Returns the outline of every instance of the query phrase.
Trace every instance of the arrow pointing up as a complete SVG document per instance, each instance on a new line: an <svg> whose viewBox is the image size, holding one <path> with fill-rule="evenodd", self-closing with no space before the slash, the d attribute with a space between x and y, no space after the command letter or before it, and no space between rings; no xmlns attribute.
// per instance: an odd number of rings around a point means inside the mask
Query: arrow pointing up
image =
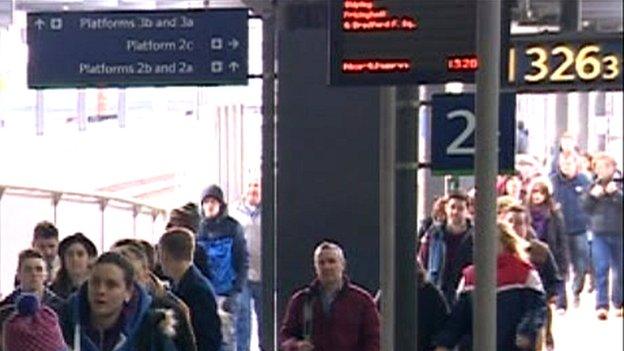
<svg viewBox="0 0 624 351"><path fill-rule="evenodd" d="M230 62L228 66L232 72L236 72L240 67L240 64L236 63L238 62L232 61L234 62Z"/></svg>
<svg viewBox="0 0 624 351"><path fill-rule="evenodd" d="M45 21L40 18L38 18L34 23L38 30L42 30L45 26Z"/></svg>
<svg viewBox="0 0 624 351"><path fill-rule="evenodd" d="M239 47L240 43L237 39L234 38L228 41L228 45L231 49L235 50Z"/></svg>

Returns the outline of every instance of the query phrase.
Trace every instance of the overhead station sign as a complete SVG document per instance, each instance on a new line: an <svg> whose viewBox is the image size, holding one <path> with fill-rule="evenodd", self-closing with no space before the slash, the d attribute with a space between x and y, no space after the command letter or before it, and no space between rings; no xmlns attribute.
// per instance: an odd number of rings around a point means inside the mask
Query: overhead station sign
<svg viewBox="0 0 624 351"><path fill-rule="evenodd" d="M454 81L473 83L479 63L476 53L476 1L465 0L328 0L330 22L329 37L330 44L329 55L329 79L331 85L388 84L438 84ZM502 46L506 47L509 36L509 7L505 5L501 14Z"/></svg>
<svg viewBox="0 0 624 351"><path fill-rule="evenodd" d="M623 84L623 40L622 33L608 33L583 32L568 34L544 34L537 36L523 36L513 37L513 46L510 50L507 83L518 91L553 91L576 90L622 90Z"/></svg>
<svg viewBox="0 0 624 351"><path fill-rule="evenodd" d="M0 27L6 27L12 24L13 10L13 1L11 0L0 0Z"/></svg>
<svg viewBox="0 0 624 351"><path fill-rule="evenodd" d="M461 174L474 174L475 136L477 126L475 112L475 94L433 94L432 107L433 113L431 131L431 167L435 174L442 174L450 172ZM516 98L515 93L502 93L500 97L499 112L499 146L498 155L499 169L505 171L514 170L515 142L515 124Z"/></svg>
<svg viewBox="0 0 624 351"><path fill-rule="evenodd" d="M30 88L107 87L194 85L247 85L248 65L248 12L244 9L225 9L221 10L182 10L86 12L28 13L28 43L29 47L28 84Z"/></svg>

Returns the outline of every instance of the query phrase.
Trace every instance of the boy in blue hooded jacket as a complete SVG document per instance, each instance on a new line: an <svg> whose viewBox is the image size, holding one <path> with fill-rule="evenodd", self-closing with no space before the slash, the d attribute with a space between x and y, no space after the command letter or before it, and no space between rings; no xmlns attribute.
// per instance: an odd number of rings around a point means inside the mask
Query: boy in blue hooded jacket
<svg viewBox="0 0 624 351"><path fill-rule="evenodd" d="M234 325L237 315L237 307L238 297L247 279L249 262L247 246L242 226L234 219L227 214L227 205L224 200L223 192L219 186L211 185L202 192L201 201L202 218L197 236L197 247L205 252L208 258L209 272L203 272L210 280L217 296L217 302L222 315L223 351L231 351L236 350Z"/></svg>

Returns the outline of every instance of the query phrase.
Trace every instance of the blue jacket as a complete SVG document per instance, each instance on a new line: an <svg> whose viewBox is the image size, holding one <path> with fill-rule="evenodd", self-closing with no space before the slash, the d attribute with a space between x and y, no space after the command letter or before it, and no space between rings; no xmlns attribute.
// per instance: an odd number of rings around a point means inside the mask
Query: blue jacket
<svg viewBox="0 0 624 351"><path fill-rule="evenodd" d="M589 218L581 203L581 196L588 191L590 183L589 179L585 175L580 173L572 179L567 179L559 172L551 175L551 181L553 185L553 197L561 206L566 232L566 234L578 234L585 233L589 228Z"/></svg>
<svg viewBox="0 0 624 351"><path fill-rule="evenodd" d="M61 318L61 326L66 343L75 351L104 351L99 348L99 344L110 345L111 340L115 344L114 351L178 351L173 343L171 331L175 322L170 317L167 311L150 309L152 299L143 288L136 284L134 286L134 294L130 302L124 306L118 325L103 333L105 340L94 340L91 336L90 329L88 298L88 284L84 284L81 288L69 298L67 307ZM106 350L111 346L105 346Z"/></svg>
<svg viewBox="0 0 624 351"><path fill-rule="evenodd" d="M541 282L537 273L529 264L510 254L503 253L497 259L497 351L520 351L515 344L516 335L526 336L535 345L539 329L544 326L546 319L546 303ZM472 325L472 293L474 289L475 277L474 266L470 266L464 270L460 297L442 331L435 337L434 344L451 349L457 345L463 337L471 337ZM529 350L536 350L534 346Z"/></svg>
<svg viewBox="0 0 624 351"><path fill-rule="evenodd" d="M174 287L174 293L190 308L190 315L198 351L216 351L220 350L222 339L220 318L217 313L217 306L214 292L209 281L193 264Z"/></svg>
<svg viewBox="0 0 624 351"><path fill-rule="evenodd" d="M447 302L451 306L455 303L457 287L461 277L461 273L464 268L472 264L474 228L471 223L468 223L468 227L461 240L457 249L456 255L452 261L448 261L447 244L448 238L452 235L445 230L446 222L434 224L428 229L421 246L419 255L421 262L427 273L427 280L440 289L444 295Z"/></svg>
<svg viewBox="0 0 624 351"><path fill-rule="evenodd" d="M208 258L208 265L211 272L202 272L207 277L209 277L216 294L223 296L227 296L241 292L243 287L246 282L248 273L249 261L246 241L244 235L244 231L241 225L223 210L221 214L215 218L203 218L200 224L199 232L196 239L197 246L205 252Z"/></svg>

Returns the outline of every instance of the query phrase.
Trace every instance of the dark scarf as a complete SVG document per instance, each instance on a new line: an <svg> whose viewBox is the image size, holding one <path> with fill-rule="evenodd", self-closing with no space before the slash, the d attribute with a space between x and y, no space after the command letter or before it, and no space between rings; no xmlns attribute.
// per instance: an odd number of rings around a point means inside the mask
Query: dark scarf
<svg viewBox="0 0 624 351"><path fill-rule="evenodd" d="M530 212L532 220L532 226L535 231L537 238L543 241L545 240L548 228L549 217L549 210L547 206L543 205L538 205L531 208Z"/></svg>

